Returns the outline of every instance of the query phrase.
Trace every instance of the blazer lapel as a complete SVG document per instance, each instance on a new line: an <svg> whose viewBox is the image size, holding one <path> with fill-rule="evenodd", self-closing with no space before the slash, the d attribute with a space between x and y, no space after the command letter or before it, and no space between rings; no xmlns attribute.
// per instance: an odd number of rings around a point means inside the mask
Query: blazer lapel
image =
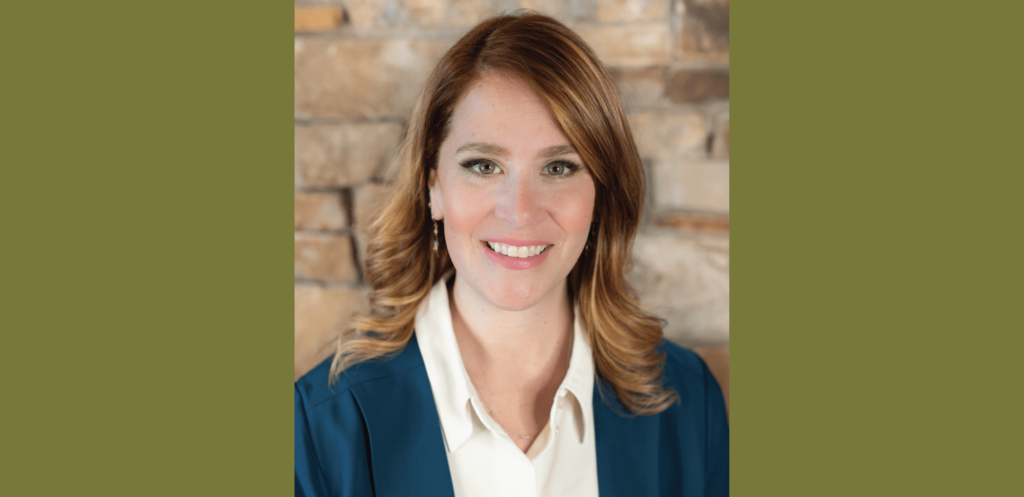
<svg viewBox="0 0 1024 497"><path fill-rule="evenodd" d="M375 494L382 497L419 496L455 497L442 434L431 389L416 339L414 334L402 353L387 363L393 369L389 374L359 384L352 389L364 414L370 445L370 462Z"/></svg>
<svg viewBox="0 0 1024 497"><path fill-rule="evenodd" d="M593 403L599 491L602 497L613 496L653 496L658 494L658 472L657 449L658 425L654 416L637 416L629 414L619 401L613 391L599 379L595 379Z"/></svg>

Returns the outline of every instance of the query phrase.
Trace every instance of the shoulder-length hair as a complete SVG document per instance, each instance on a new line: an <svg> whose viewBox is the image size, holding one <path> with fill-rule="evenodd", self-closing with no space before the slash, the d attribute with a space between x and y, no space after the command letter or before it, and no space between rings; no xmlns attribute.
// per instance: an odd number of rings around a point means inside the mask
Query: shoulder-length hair
<svg viewBox="0 0 1024 497"><path fill-rule="evenodd" d="M440 146L446 138L454 110L471 82L487 72L498 71L523 79L547 103L560 127L589 170L597 189L589 245L568 276L569 288L578 305L594 356L597 374L605 380L625 408L638 415L662 412L677 398L676 392L663 388L661 377L665 357L654 348L662 342L662 321L644 311L625 278L645 198L645 174L614 82L589 46L566 26L547 16L527 13L496 17L482 22L457 42L439 61L417 102L397 159L394 191L369 229L364 276L371 286L369 315L358 315L341 333L331 371L332 382L346 369L360 362L400 352L411 338L418 306L441 276L453 268L444 243L443 230L439 231L439 256L434 256L427 186L430 171L437 167Z"/></svg>

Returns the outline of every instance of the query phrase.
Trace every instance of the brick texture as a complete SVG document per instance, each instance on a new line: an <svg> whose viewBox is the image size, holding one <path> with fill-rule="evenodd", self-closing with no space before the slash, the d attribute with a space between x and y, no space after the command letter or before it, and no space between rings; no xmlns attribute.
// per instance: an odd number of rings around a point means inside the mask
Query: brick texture
<svg viewBox="0 0 1024 497"><path fill-rule="evenodd" d="M344 235L321 234L296 232L294 253L295 261L295 278L333 282L355 282L358 278L353 258L351 237Z"/></svg>
<svg viewBox="0 0 1024 497"><path fill-rule="evenodd" d="M295 196L295 205L294 209L296 230L308 230L325 231L340 230L346 228L348 224L347 214L343 206L340 192L310 192L296 191Z"/></svg>
<svg viewBox="0 0 1024 497"><path fill-rule="evenodd" d="M597 0L596 20L603 22L620 22L660 20L667 19L669 11L669 0Z"/></svg>
<svg viewBox="0 0 1024 497"><path fill-rule="evenodd" d="M342 9L335 6L333 7L307 7L295 9L295 31L300 32L313 32L329 30L337 27L342 24L344 16Z"/></svg>
<svg viewBox="0 0 1024 497"><path fill-rule="evenodd" d="M499 7L499 3L488 0L348 0L347 4L352 26L363 29L386 28L434 28L471 27Z"/></svg>
<svg viewBox="0 0 1024 497"><path fill-rule="evenodd" d="M683 161L678 163L662 161L653 165L652 176L653 198L655 206L676 209L683 209L712 213L729 214L729 167L727 163L707 161Z"/></svg>
<svg viewBox="0 0 1024 497"><path fill-rule="evenodd" d="M710 154L712 158L728 160L729 156L729 115L725 114L719 118L714 128L713 138L711 144Z"/></svg>
<svg viewBox="0 0 1024 497"><path fill-rule="evenodd" d="M339 332L355 312L365 312L369 309L366 289L335 287L302 283L295 286L295 376L296 380L318 364L334 353Z"/></svg>
<svg viewBox="0 0 1024 497"><path fill-rule="evenodd" d="M640 154L645 158L675 162L692 158L701 158L705 156L708 131L706 120L701 114L694 112L653 112L632 115L631 124Z"/></svg>
<svg viewBox="0 0 1024 497"><path fill-rule="evenodd" d="M646 233L638 236L634 248L634 265L628 279L638 290L642 302L652 307L654 312L667 321L665 337L678 343L708 344L727 343L729 333L729 242L723 237L706 238L678 237L670 233Z"/></svg>
<svg viewBox="0 0 1024 497"><path fill-rule="evenodd" d="M355 190L353 196L353 205L355 224L356 228L360 230L365 230L371 223L386 199L386 195L391 190L386 186L381 184L371 183L365 183Z"/></svg>
<svg viewBox="0 0 1024 497"><path fill-rule="evenodd" d="M343 187L364 182L383 173L393 161L403 132L401 124L386 122L307 126L295 126L296 157L296 182L298 187Z"/></svg>
<svg viewBox="0 0 1024 497"><path fill-rule="evenodd" d="M678 48L684 59L720 62L729 62L729 5L728 0L682 0L685 12L682 24L682 28L678 38Z"/></svg>
<svg viewBox="0 0 1024 497"><path fill-rule="evenodd" d="M693 213L687 212L673 212L656 217L654 221L655 225L674 229L685 232L689 232L728 235L729 231L729 220L728 216L720 216Z"/></svg>
<svg viewBox="0 0 1024 497"><path fill-rule="evenodd" d="M664 80L665 72L662 68L657 67L653 68L633 69L624 69L616 68L609 71L619 87L621 96L628 111L633 112L652 107L658 105L664 92L665 84Z"/></svg>
<svg viewBox="0 0 1024 497"><path fill-rule="evenodd" d="M407 118L417 95L430 71L447 48L447 43L425 40L395 39L370 39L301 37L297 39L295 45L295 91L296 117L301 119L338 118L372 120L386 117Z"/></svg>
<svg viewBox="0 0 1024 497"><path fill-rule="evenodd" d="M604 63L614 66L630 67L666 64L671 61L671 33L668 23L649 23L633 25L583 26L577 28L577 32L590 44Z"/></svg>
<svg viewBox="0 0 1024 497"><path fill-rule="evenodd" d="M712 99L727 99L729 95L729 71L719 70L712 71L678 71L670 77L667 88L667 95L674 102L699 102Z"/></svg>

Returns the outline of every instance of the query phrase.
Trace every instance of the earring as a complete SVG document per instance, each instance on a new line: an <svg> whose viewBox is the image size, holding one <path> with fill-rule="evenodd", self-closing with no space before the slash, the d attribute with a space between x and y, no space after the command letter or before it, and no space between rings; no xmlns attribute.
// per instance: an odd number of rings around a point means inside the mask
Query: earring
<svg viewBox="0 0 1024 497"><path fill-rule="evenodd" d="M439 255L438 250L438 228L437 221L432 219L432 215L428 212L428 215L430 215L433 223L433 238L432 249L434 253L434 257ZM432 208L432 203L428 200L428 209Z"/></svg>
<svg viewBox="0 0 1024 497"><path fill-rule="evenodd" d="M433 251L435 256L439 256L438 249L438 228L437 221L433 219Z"/></svg>

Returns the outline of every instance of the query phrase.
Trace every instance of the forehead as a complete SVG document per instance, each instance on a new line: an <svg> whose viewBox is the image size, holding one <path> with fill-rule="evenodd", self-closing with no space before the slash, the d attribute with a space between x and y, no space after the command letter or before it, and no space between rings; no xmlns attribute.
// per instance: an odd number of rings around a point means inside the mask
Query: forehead
<svg viewBox="0 0 1024 497"><path fill-rule="evenodd" d="M515 140L528 140L530 145L545 146L569 144L567 139L555 120L554 116L544 100L522 79L499 72L491 72L476 79L469 87L453 113L448 142L483 141L507 147L515 145Z"/></svg>

